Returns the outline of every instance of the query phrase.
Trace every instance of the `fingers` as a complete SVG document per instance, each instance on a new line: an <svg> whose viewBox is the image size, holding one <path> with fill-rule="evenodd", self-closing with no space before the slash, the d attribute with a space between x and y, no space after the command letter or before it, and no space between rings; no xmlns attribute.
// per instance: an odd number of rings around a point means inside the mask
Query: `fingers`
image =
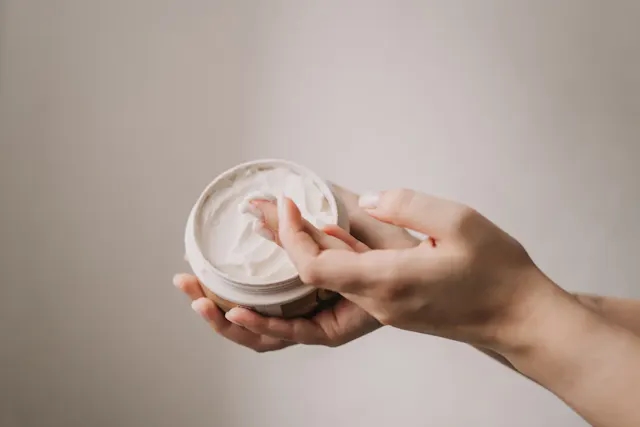
<svg viewBox="0 0 640 427"><path fill-rule="evenodd" d="M296 319L288 320L277 318L267 318L246 309L236 308L227 313L227 317L233 322L246 328L257 334L266 335L288 341L293 341L304 344L311 345L339 346L373 331L381 326L375 319L358 306L346 299L340 299L335 306L319 313L311 319Z"/></svg>
<svg viewBox="0 0 640 427"><path fill-rule="evenodd" d="M454 233L460 219L470 209L457 203L407 189L399 189L378 193L366 194L361 197L359 202L361 207L371 215L379 220L426 234L437 239Z"/></svg>
<svg viewBox="0 0 640 427"><path fill-rule="evenodd" d="M302 281L311 285L342 293L358 293L361 287L371 287L384 280L388 280L403 271L403 266L408 263L410 251L416 248L400 250L385 250L371 251L359 254L351 250L331 249L323 250L304 228L299 210L291 200L285 198L278 210L280 242L297 270Z"/></svg>
<svg viewBox="0 0 640 427"><path fill-rule="evenodd" d="M282 246L287 252L291 260L298 270L321 252L321 248L306 231L302 219L300 212L292 201L285 197L278 207L278 217L280 225L279 232L279 236Z"/></svg>
<svg viewBox="0 0 640 427"><path fill-rule="evenodd" d="M258 227L262 227L266 229L270 232L272 237L263 235L267 240L272 240L279 244L278 231L278 221L277 206L274 201L262 200L253 200L249 202L256 209L249 212L256 217Z"/></svg>
<svg viewBox="0 0 640 427"><path fill-rule="evenodd" d="M294 344L291 342L286 342L274 337L260 335L229 322L223 315L220 309L216 306L214 302L206 298L200 298L192 302L192 309L196 312L218 333L231 341L259 352L273 351L285 348Z"/></svg>
<svg viewBox="0 0 640 427"><path fill-rule="evenodd" d="M214 302L205 297L198 279L194 276L189 274L176 274L173 279L174 285L189 297L192 301L192 309L196 312L218 333L228 339L236 343L260 352L273 351L285 348L294 344L271 337L258 335L231 323L224 317L220 309L216 306Z"/></svg>
<svg viewBox="0 0 640 427"><path fill-rule="evenodd" d="M365 244L361 242L354 237L348 232L342 228L336 225L330 225L323 228L323 232L340 240L345 243L355 251L360 253L365 252L371 249Z"/></svg>
<svg viewBox="0 0 640 427"><path fill-rule="evenodd" d="M257 218L257 222L254 230L260 234L261 236L282 246L279 236L279 228L278 209L276 203L270 200L265 200L257 199L250 202L251 206L256 209L246 210ZM308 233L321 249L326 249L330 248L337 249L349 249L350 245L338 238L319 230L300 215L300 220L302 225L302 229ZM294 203L294 208L297 209Z"/></svg>
<svg viewBox="0 0 640 427"><path fill-rule="evenodd" d="M369 247L373 249L403 249L415 247L420 244L420 240L413 236L404 228L388 223L381 221L362 210L355 216L350 218L350 223L351 227L350 232L356 239L364 243Z"/></svg>
<svg viewBox="0 0 640 427"><path fill-rule="evenodd" d="M359 206L359 195L347 189L330 182L331 187L333 192L337 194L348 212L352 236L372 249L403 249L410 248L420 245L420 240L410 234L403 228L379 220L371 216ZM324 230L328 234L332 233Z"/></svg>
<svg viewBox="0 0 640 427"><path fill-rule="evenodd" d="M292 244L288 250L289 256L297 267L299 276L304 283L343 294L352 294L362 296L384 283L388 284L398 280L416 276L410 276L419 265L409 256L416 248L401 250L379 250L362 253L349 252L341 250L327 250L318 254L314 254Z"/></svg>
<svg viewBox="0 0 640 427"><path fill-rule="evenodd" d="M322 329L308 319L299 318L288 320L272 317L264 317L252 311L242 308L234 308L228 312L226 316L228 320L249 330L256 334L269 336L278 339L310 345L328 345L328 340Z"/></svg>
<svg viewBox="0 0 640 427"><path fill-rule="evenodd" d="M189 297L192 301L196 300L205 296L198 280L194 275L186 274L178 274L174 276L173 281L174 285Z"/></svg>

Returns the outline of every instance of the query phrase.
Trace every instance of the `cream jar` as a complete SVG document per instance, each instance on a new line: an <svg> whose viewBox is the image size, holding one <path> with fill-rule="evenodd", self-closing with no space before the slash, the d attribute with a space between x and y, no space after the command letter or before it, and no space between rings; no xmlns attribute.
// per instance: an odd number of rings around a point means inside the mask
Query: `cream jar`
<svg viewBox="0 0 640 427"><path fill-rule="evenodd" d="M284 196L291 198L300 209L305 219L320 228L324 225L336 224L347 230L349 223L347 214L343 204L328 183L306 168L285 160L257 160L236 166L224 172L212 181L201 194L191 211L187 223L185 235L186 257L194 273L202 284L206 295L225 311L235 306L247 307L265 315L289 318L306 315L312 312L323 302L332 298L333 294L302 283L293 265L284 250L272 242L263 238L253 231L253 218L240 209L247 195L258 193L272 194L278 198Z"/></svg>

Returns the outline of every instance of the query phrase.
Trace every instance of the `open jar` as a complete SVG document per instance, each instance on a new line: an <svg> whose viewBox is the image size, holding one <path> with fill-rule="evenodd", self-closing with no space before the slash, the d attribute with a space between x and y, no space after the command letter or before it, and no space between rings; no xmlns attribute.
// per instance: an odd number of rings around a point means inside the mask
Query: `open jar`
<svg viewBox="0 0 640 427"><path fill-rule="evenodd" d="M187 223L185 235L186 258L202 285L206 295L225 312L235 306L247 307L265 315L289 318L301 316L311 313L322 303L332 298L335 294L302 283L295 268L282 248L254 233L252 228L253 218L241 212L240 207L247 194L258 192L291 198L300 209L304 217L318 228L334 223L347 230L349 226L348 215L341 200L333 191L331 185L306 168L286 160L257 160L236 166L222 173L206 187L191 210Z"/></svg>

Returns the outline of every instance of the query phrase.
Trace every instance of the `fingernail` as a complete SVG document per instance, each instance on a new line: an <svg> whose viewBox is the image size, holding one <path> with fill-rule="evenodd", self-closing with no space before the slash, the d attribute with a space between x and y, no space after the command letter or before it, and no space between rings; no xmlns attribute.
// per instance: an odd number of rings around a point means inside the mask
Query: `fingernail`
<svg viewBox="0 0 640 427"><path fill-rule="evenodd" d="M181 280L183 276L183 274L175 274L172 280L174 286L179 287L181 283Z"/></svg>
<svg viewBox="0 0 640 427"><path fill-rule="evenodd" d="M265 239L271 241L275 241L275 237L274 233L265 226L264 222L259 221L255 221L253 224L253 231Z"/></svg>
<svg viewBox="0 0 640 427"><path fill-rule="evenodd" d="M368 192L359 197L359 207L366 209L375 209L378 205L380 197L379 193Z"/></svg>
<svg viewBox="0 0 640 427"><path fill-rule="evenodd" d="M233 308L226 313L225 312L225 317L228 321L237 325L240 325L240 323L238 323L236 318L235 318L238 311L236 308Z"/></svg>
<svg viewBox="0 0 640 427"><path fill-rule="evenodd" d="M204 319L209 322L213 320L208 316L206 311L202 306L202 301L199 299L194 301L191 304L191 308L199 315Z"/></svg>

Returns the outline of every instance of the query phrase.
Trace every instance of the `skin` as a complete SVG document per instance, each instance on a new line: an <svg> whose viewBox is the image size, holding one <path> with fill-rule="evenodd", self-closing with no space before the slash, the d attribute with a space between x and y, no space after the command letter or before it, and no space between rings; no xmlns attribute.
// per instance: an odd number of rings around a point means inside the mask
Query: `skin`
<svg viewBox="0 0 640 427"><path fill-rule="evenodd" d="M219 332L231 340L259 351L280 349L297 342L309 344L340 345L372 331L383 324L469 343L555 393L593 425L610 426L640 425L640 413L635 407L635 397L640 394L640 308L637 301L567 294L539 270L516 241L479 214L465 206L404 190L383 193L372 203L365 200L366 211L354 207L349 195L344 197L351 215L353 232L359 240L336 228L315 230L302 220L296 207L289 200L282 206L275 224L271 208L263 204L265 226L286 250L306 283L340 292L344 297L333 309L320 313L314 319L268 319L244 309L233 309L224 317L210 300L205 299L195 278L183 275L177 277L176 284L194 300L193 307ZM412 228L432 237L420 243L399 227Z"/></svg>

